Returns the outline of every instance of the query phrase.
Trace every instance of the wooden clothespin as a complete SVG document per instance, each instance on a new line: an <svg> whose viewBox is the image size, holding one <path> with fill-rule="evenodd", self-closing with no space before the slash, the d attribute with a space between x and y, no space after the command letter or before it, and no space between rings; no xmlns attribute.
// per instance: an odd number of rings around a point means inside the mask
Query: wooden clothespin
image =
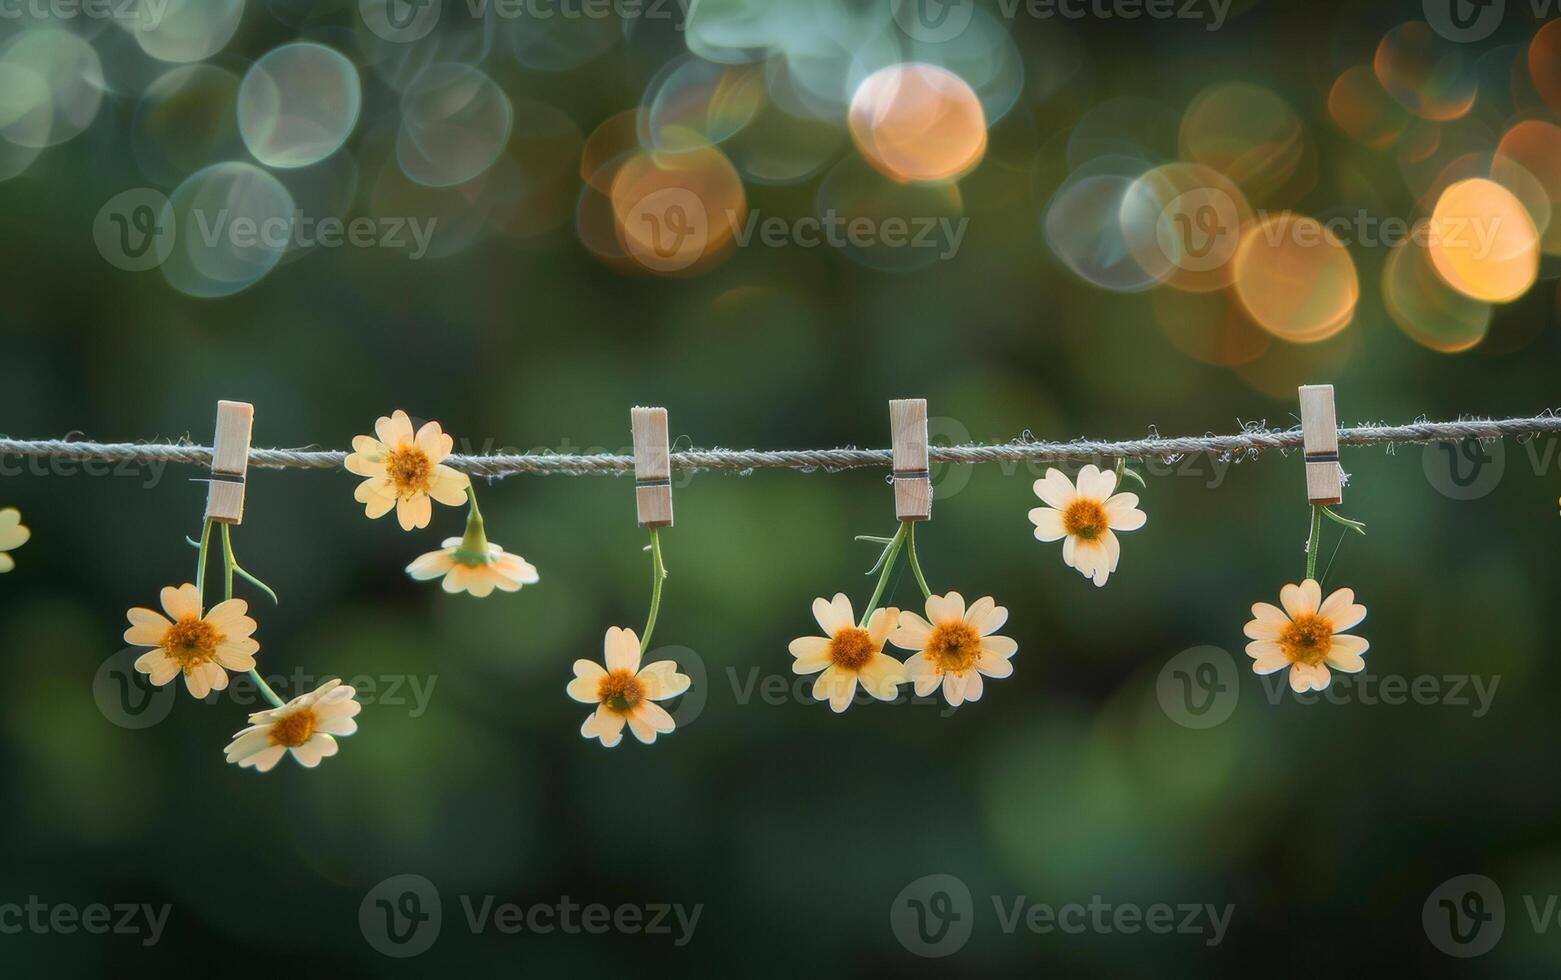
<svg viewBox="0 0 1561 980"><path fill-rule="evenodd" d="M248 458L250 448L254 408L252 404L232 401L219 401L216 422L206 515L206 520L226 524L237 525L242 523Z"/></svg>
<svg viewBox="0 0 1561 980"><path fill-rule="evenodd" d="M1342 501L1343 472L1339 463L1337 421L1333 385L1305 385L1299 387L1302 433L1307 493L1310 502L1315 505L1336 505Z"/></svg>
<svg viewBox="0 0 1561 980"><path fill-rule="evenodd" d="M929 519L932 497L929 462L927 408L926 399L898 399L890 401L890 411L893 457L893 480L898 520L924 521Z"/></svg>
<svg viewBox="0 0 1561 980"><path fill-rule="evenodd" d="M640 527L651 528L669 527L673 525L670 455L667 412L663 407L633 407L631 411L631 424L633 439L638 523Z"/></svg>

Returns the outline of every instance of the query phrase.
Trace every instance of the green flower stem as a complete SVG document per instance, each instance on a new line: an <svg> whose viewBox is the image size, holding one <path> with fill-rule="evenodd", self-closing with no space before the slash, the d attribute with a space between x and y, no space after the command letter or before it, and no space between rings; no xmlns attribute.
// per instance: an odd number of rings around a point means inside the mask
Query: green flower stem
<svg viewBox="0 0 1561 980"><path fill-rule="evenodd" d="M222 524L222 539L224 558L225 599L234 599L234 573L238 568L231 541L230 525ZM282 707L285 703L261 676L256 669L251 669L248 673L253 682L270 703L275 707ZM245 573L245 577L255 581L252 576ZM266 586L266 592L272 591ZM274 600L276 594L271 593Z"/></svg>
<svg viewBox="0 0 1561 980"><path fill-rule="evenodd" d="M467 492L469 503L469 512L466 529L455 555L457 562L467 565L487 564L489 556L489 548L485 533L484 521L478 506L474 487L469 484Z"/></svg>
<svg viewBox="0 0 1561 980"><path fill-rule="evenodd" d="M924 598L930 598L932 594L920 565L917 554L915 543L915 523L908 521L904 524L910 528L907 537L907 547L908 561L917 582L924 595Z"/></svg>
<svg viewBox="0 0 1561 980"><path fill-rule="evenodd" d="M1313 505L1310 526L1306 557L1306 579L1315 579L1316 573L1317 554L1320 544L1322 505Z"/></svg>
<svg viewBox="0 0 1561 980"><path fill-rule="evenodd" d="M866 607L860 623L861 628L865 628L867 623L882 597L899 553L909 533L908 529L912 522L903 521L887 548L881 561L882 569L874 591Z"/></svg>
<svg viewBox="0 0 1561 980"><path fill-rule="evenodd" d="M654 527L649 530L653 577L651 602L646 625L641 640L640 650L642 655L648 650L652 635L658 618L662 595L663 582L667 575L663 561L659 542L658 529Z"/></svg>
<svg viewBox="0 0 1561 980"><path fill-rule="evenodd" d="M198 564L195 582L201 607L204 611L204 585L207 562L209 540L213 522L208 520L204 524L200 540L197 546L198 550Z"/></svg>

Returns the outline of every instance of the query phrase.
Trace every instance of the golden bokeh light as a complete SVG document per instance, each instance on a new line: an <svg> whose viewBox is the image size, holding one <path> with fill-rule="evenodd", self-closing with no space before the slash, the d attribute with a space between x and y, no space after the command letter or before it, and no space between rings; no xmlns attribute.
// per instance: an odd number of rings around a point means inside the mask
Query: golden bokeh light
<svg viewBox="0 0 1561 980"><path fill-rule="evenodd" d="M848 118L850 132L860 154L885 176L903 183L939 183L957 180L978 165L987 147L987 125L981 101L968 83L945 68L929 64L909 63L889 66L870 74L857 88L851 100Z"/></svg>
<svg viewBox="0 0 1561 980"><path fill-rule="evenodd" d="M1124 240L1142 268L1175 288L1192 292L1213 291L1230 285L1234 277L1232 262L1244 228L1254 219L1246 198L1234 182L1211 167L1202 164L1180 162L1154 167L1136 179L1125 195L1120 210Z"/></svg>
<svg viewBox="0 0 1561 980"><path fill-rule="evenodd" d="M1180 154L1185 159L1211 167L1239 185L1250 199L1259 204L1278 196L1293 197L1311 184L1307 139L1301 121L1289 104L1267 88L1244 82L1228 82L1209 87L1196 95L1183 117L1179 134Z"/></svg>
<svg viewBox="0 0 1561 980"><path fill-rule="evenodd" d="M1555 220L1555 212L1561 208L1561 127L1541 120L1524 120L1507 130L1497 147L1493 176L1498 176L1501 167L1515 165L1532 175L1543 190L1548 201L1551 219L1545 222L1535 221L1541 233L1540 249L1546 255L1561 255L1561 223Z"/></svg>
<svg viewBox="0 0 1561 980"><path fill-rule="evenodd" d="M1392 320L1411 339L1429 349L1446 353L1457 353L1474 347L1486 337L1491 325L1492 306L1449 288L1435 270L1425 243L1411 238L1394 245L1384 264L1382 279L1383 302Z"/></svg>
<svg viewBox="0 0 1561 980"><path fill-rule="evenodd" d="M1426 120L1445 121L1465 116L1473 107L1478 88L1471 61L1465 58L1456 45L1437 34L1424 21L1409 21L1388 31L1378 45L1373 60L1373 71L1385 90L1410 112Z"/></svg>
<svg viewBox="0 0 1561 980"><path fill-rule="evenodd" d="M735 169L722 153L712 146L676 153L643 151L633 154L615 171L609 195L620 243L629 258L648 271L663 274L693 274L705 270L728 251L744 223L747 214L743 185Z"/></svg>
<svg viewBox="0 0 1561 980"><path fill-rule="evenodd" d="M1433 266L1447 284L1464 295L1483 302L1502 303L1518 298L1532 286L1538 274L1539 244L1538 231L1528 211L1511 191L1491 179L1475 178L1453 183L1443 191L1433 211L1427 237L1427 246Z"/></svg>
<svg viewBox="0 0 1561 980"><path fill-rule="evenodd" d="M1361 144L1379 150L1392 146L1409 126L1409 113L1387 93L1370 67L1360 64L1347 70L1336 79L1328 94L1327 105L1329 114L1339 129Z"/></svg>
<svg viewBox="0 0 1561 980"><path fill-rule="evenodd" d="M1234 258L1234 289L1244 311L1256 324L1281 339L1294 343L1313 343L1337 335L1351 322L1359 296L1359 280L1351 253L1335 235L1314 218L1285 212L1260 220L1244 233Z"/></svg>
<svg viewBox="0 0 1561 980"><path fill-rule="evenodd" d="M1542 27L1531 40L1527 50L1527 64L1530 78L1534 88L1552 111L1561 114L1561 20L1551 20Z"/></svg>

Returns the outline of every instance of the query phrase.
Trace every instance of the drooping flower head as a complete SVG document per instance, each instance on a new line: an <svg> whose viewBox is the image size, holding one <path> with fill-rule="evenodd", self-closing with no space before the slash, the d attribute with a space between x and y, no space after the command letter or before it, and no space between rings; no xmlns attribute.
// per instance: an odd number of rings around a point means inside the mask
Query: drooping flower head
<svg viewBox="0 0 1561 980"><path fill-rule="evenodd" d="M1146 524L1146 515L1137 508L1138 496L1131 492L1114 493L1118 480L1114 472L1087 463L1081 468L1076 485L1054 467L1032 485L1034 492L1047 506L1034 508L1028 513L1037 539L1046 542L1063 539L1063 561L1091 580L1097 587L1105 584L1111 572L1116 570L1120 556L1120 544L1115 532L1137 530Z"/></svg>
<svg viewBox="0 0 1561 980"><path fill-rule="evenodd" d="M899 685L907 680L904 665L884 652L884 644L899 618L899 610L894 608L875 609L864 627L857 624L849 598L838 592L832 600L814 599L813 613L825 636L798 637L789 644L789 652L794 657L793 672L800 675L818 674L812 693L815 699L828 702L835 713L844 712L854 698L858 684L874 698L887 701L896 698Z"/></svg>
<svg viewBox="0 0 1561 980"><path fill-rule="evenodd" d="M227 671L252 671L259 645L251 636L258 624L247 615L248 605L243 599L227 599L202 615L199 593L195 585L187 583L177 588L165 587L160 597L166 617L151 609L133 608L126 613L130 624L123 637L127 644L155 648L136 659L134 669L149 676L150 683L161 686L182 674L190 694L201 699L212 690L225 690L229 682Z"/></svg>
<svg viewBox="0 0 1561 980"><path fill-rule="evenodd" d="M353 451L343 463L348 471L366 478L355 491L355 499L364 504L368 518L377 519L395 508L399 523L404 530L426 527L431 519L431 499L452 507L465 503L469 479L466 475L442 463L453 448L453 440L435 421L429 421L414 433L409 416L399 408L388 417L380 417L375 428L376 438L360 434L353 439Z"/></svg>
<svg viewBox="0 0 1561 980"><path fill-rule="evenodd" d="M1280 591L1282 609L1264 601L1252 605L1253 619L1244 626L1244 633L1251 641L1246 648L1256 674L1265 675L1290 667L1290 685L1297 693L1326 690L1331 680L1329 668L1352 674L1364 669L1363 654L1370 644L1364 638L1344 633L1364 620L1367 608L1356 603L1352 588L1335 589L1324 601L1318 581L1307 579L1298 585L1288 583Z"/></svg>
<svg viewBox="0 0 1561 980"><path fill-rule="evenodd" d="M926 619L909 610L900 612L896 629L889 635L889 643L915 653L905 661L905 669L917 695L924 697L941 687L945 699L950 706L981 699L984 687L983 677L1004 678L1013 674L1011 659L1018 649L1014 639L993 634L1007 622L1008 610L989 597L982 597L967 607L959 592L950 592L943 596L933 595L926 599Z"/></svg>
<svg viewBox="0 0 1561 980"><path fill-rule="evenodd" d="M567 694L578 702L596 705L596 710L586 718L579 733L586 738L598 738L605 747L617 746L625 724L640 742L651 745L659 734L671 733L676 727L673 718L658 702L678 696L688 690L691 682L688 676L678 672L676 663L670 660L658 661L641 667L640 639L632 629L613 627L607 630L604 641L604 666L587 659L579 659L574 664L575 678L567 686Z"/></svg>
<svg viewBox="0 0 1561 980"><path fill-rule="evenodd" d="M353 687L343 685L338 678L324 683L314 691L296 697L282 706L249 715L250 726L238 732L224 750L228 762L266 772L273 768L289 752L297 762L307 768L314 768L325 758L336 754L340 750L335 736L348 736L357 731L356 715L362 710Z"/></svg>
<svg viewBox="0 0 1561 980"><path fill-rule="evenodd" d="M406 570L412 578L421 581L442 578L442 588L449 593L467 592L476 597L487 597L495 588L508 592L519 591L523 585L536 584L539 580L538 570L519 555L507 553L497 544L487 543L485 551L479 553L462 548L463 538L449 538L444 541L441 550L424 554L412 562Z"/></svg>

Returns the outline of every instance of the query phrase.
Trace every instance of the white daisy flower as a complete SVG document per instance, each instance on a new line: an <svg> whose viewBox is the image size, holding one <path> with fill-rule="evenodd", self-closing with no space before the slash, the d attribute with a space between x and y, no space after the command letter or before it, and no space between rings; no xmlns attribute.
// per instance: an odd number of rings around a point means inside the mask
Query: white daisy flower
<svg viewBox="0 0 1561 980"><path fill-rule="evenodd" d="M346 736L358 731L355 717L361 710L354 687L342 685L340 679L332 679L311 692L294 698L283 706L250 714L251 725L237 733L225 749L226 761L265 772L271 770L289 751L298 763L308 768L316 767L323 758L337 754L338 744L334 736Z"/></svg>
<svg viewBox="0 0 1561 980"><path fill-rule="evenodd" d="M1063 562L1092 580L1097 587L1105 585L1110 573L1116 570L1120 556L1120 545L1115 532L1137 530L1146 524L1146 515L1137 508L1138 496L1130 492L1113 494L1117 481L1115 472L1087 464L1081 468L1076 485L1054 467L1033 484L1034 493L1048 506L1032 508L1028 517L1035 526L1035 537L1043 543L1063 539Z"/></svg>

